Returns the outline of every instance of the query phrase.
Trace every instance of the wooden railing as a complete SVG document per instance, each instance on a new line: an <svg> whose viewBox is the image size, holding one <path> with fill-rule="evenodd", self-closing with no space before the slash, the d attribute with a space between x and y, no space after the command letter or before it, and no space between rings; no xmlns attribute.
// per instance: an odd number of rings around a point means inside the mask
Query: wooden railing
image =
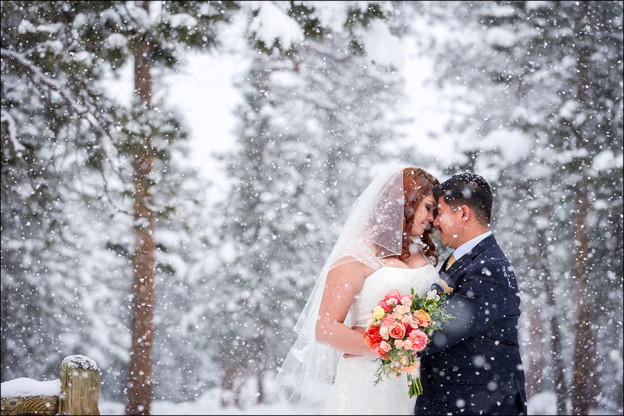
<svg viewBox="0 0 624 416"><path fill-rule="evenodd" d="M42 382L29 379L19 379L3 382L1 392L1 415L57 415L99 415L98 402L101 389L100 372L95 362L90 358L80 355L73 355L65 358L61 363L60 388L54 387L58 381L46 382L47 388L38 389Z"/></svg>

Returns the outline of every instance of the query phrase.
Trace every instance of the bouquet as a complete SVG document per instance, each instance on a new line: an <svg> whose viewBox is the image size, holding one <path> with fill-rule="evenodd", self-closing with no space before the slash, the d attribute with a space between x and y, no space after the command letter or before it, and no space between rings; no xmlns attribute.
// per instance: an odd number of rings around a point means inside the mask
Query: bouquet
<svg viewBox="0 0 624 416"><path fill-rule="evenodd" d="M419 377L414 379L411 374L419 367L418 352L423 350L431 339L432 334L441 328L441 324L452 317L444 311L446 304L446 296L438 290L434 289L428 292L424 298L417 295L412 287L411 295L404 295L395 290L388 293L373 310L368 322L368 327L364 334L364 339L367 345L376 352L377 357L381 359L381 364L376 373L375 386L379 383L384 374L388 377L393 374L398 377L403 373L407 374L410 398L422 394L423 389Z"/></svg>

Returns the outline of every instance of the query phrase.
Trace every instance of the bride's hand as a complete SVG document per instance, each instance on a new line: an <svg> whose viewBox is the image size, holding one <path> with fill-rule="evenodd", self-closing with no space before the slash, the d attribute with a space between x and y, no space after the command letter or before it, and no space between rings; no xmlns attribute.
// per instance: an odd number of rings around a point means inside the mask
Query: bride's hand
<svg viewBox="0 0 624 416"><path fill-rule="evenodd" d="M366 329L365 327L357 326L352 326L351 329L363 335L365 333ZM362 356L360 355L352 354L348 353L344 353L343 356L344 358L357 357Z"/></svg>
<svg viewBox="0 0 624 416"><path fill-rule="evenodd" d="M365 333L366 329L365 327L359 326L353 326L350 328L362 334L363 335Z"/></svg>

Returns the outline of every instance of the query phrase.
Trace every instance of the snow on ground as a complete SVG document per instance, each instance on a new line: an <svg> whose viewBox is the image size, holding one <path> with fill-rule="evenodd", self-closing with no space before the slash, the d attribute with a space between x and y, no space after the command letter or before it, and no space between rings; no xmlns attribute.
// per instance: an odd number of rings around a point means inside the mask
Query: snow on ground
<svg viewBox="0 0 624 416"><path fill-rule="evenodd" d="M220 405L220 394L219 389L213 389L200 396L197 401L190 402L176 403L169 401L152 401L151 415L200 415L205 414L240 415L307 415L318 414L318 410L310 407L302 406L295 406L279 401L274 401L268 404L261 405L248 403L242 410L232 405L223 409ZM533 396L528 402L528 415L557 415L556 402L554 392L542 392ZM124 404L107 401L101 401L99 407L102 415L124 415ZM599 415L616 414L598 409L593 409L588 414L593 415Z"/></svg>
<svg viewBox="0 0 624 416"><path fill-rule="evenodd" d="M243 395L242 401L243 407L239 408L235 406L221 407L221 393L219 388L214 388L201 395L197 400L177 403L172 401L156 400L152 401L151 414L158 415L201 415L212 414L235 415L305 415L318 414L319 409L301 404L293 405L279 400L276 395L268 392L267 398L268 404L256 404L250 395ZM60 380L40 381L27 378L19 378L1 383L2 398L17 396L32 395L58 395L60 391ZM554 392L541 392L531 397L528 404L528 414L533 415L556 415L556 401ZM99 408L101 415L124 415L125 407L123 403L100 399ZM610 414L606 410L594 409L589 413L593 415Z"/></svg>
<svg viewBox="0 0 624 416"><path fill-rule="evenodd" d="M220 402L220 390L216 388L206 392L195 401L177 403L170 401L152 401L151 414L158 415L201 415L212 414L235 415L295 415L318 414L318 410L304 406L294 406L284 402L278 401L272 401L271 403L262 405L247 403L242 409L232 405L225 408L221 407ZM99 407L101 415L124 415L124 404L108 401L101 401Z"/></svg>

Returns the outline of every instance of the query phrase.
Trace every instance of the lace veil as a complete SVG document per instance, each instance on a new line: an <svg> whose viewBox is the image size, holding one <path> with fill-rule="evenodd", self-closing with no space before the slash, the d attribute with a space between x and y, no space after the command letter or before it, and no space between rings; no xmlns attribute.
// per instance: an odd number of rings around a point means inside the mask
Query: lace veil
<svg viewBox="0 0 624 416"><path fill-rule="evenodd" d="M290 402L301 400L315 404L317 398L322 398L332 384L341 352L315 340L315 328L320 304L328 272L335 267L349 261L358 261L377 271L383 264L380 258L401 255L404 212L403 166L390 166L380 171L356 201L322 270L295 327L298 337L286 358L275 379L277 390L281 398ZM350 326L350 316L346 317L345 324Z"/></svg>

